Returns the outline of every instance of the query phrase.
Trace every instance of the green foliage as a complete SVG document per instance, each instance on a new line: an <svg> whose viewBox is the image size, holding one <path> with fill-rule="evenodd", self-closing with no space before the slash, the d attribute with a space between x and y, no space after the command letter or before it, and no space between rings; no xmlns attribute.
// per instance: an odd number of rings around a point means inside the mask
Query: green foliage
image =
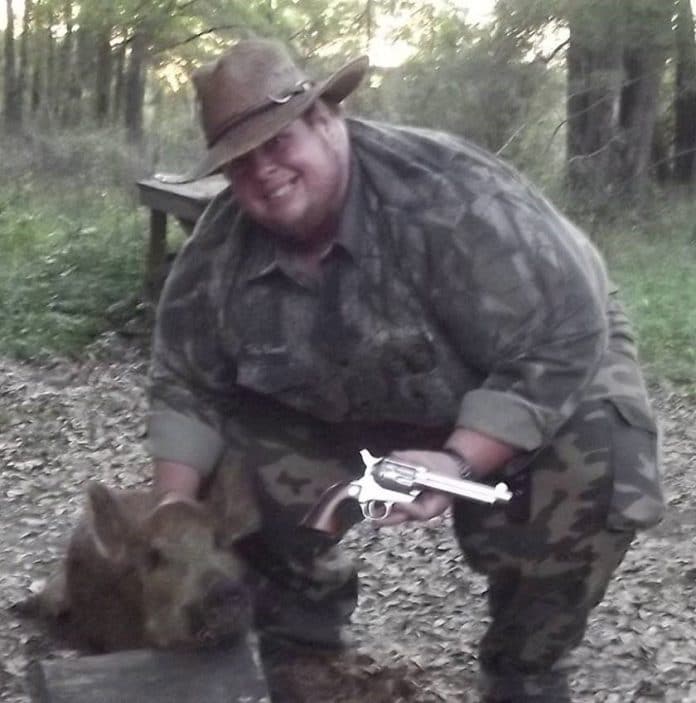
<svg viewBox="0 0 696 703"><path fill-rule="evenodd" d="M606 255L614 278L620 286L639 338L641 357L652 376L668 379L675 383L685 384L696 392L696 227L696 209L691 198L681 201L672 198L662 205L655 205L651 214L636 220L614 226L602 235L601 245Z"/></svg>
<svg viewBox="0 0 696 703"><path fill-rule="evenodd" d="M37 183L0 187L0 239L3 255L0 259L0 352L24 358L40 358L57 354L66 355L77 354L99 334L113 326L114 320L107 317L108 307L138 291L142 280L143 240L144 222L134 203L119 193L89 187L72 192L65 184L54 192Z"/></svg>
<svg viewBox="0 0 696 703"><path fill-rule="evenodd" d="M62 189L66 184L56 182L69 174L71 188L75 192L86 186L93 188L101 186L106 187L122 184L131 184L136 180L150 174L156 157L153 148L138 148L124 145L122 130L114 129L89 130L55 130L45 134L38 130L35 134L19 136L14 139L0 140L0 146L3 162L0 171L0 186L16 187L35 178L40 179L43 188L52 189L55 184Z"/></svg>
<svg viewBox="0 0 696 703"><path fill-rule="evenodd" d="M44 129L42 111L33 116L38 129L26 128L26 135L0 145L3 158L0 181L0 352L28 356L79 352L83 345L114 323L106 313L113 304L139 292L144 249L145 214L131 198L133 181L156 170L181 170L195 161L204 148L193 112L189 72L235 38L253 35L276 36L290 43L301 61L306 60L318 76L369 47L380 33L380 22L390 21L393 39L409 43L415 50L409 61L396 68L377 68L351 101L359 113L377 118L452 130L499 152L556 197L564 183L566 78L561 51L550 61L539 59L537 53L554 54L548 43L550 32L581 26L583 39L603 43L613 27L621 27L621 40L640 48L647 36L655 44L654 27L663 27L672 3L649 0L498 0L495 23L485 28L470 26L454 0L335 0L161 0L36 1L34 43L29 45L30 54L39 55L42 38L51 30L59 50L70 10L74 26L91 33L108 32L114 60L123 46L128 57L135 34L146 36L149 77L145 106L147 139L138 152L125 150L119 130L64 133ZM694 206L670 203L647 219L627 221L627 211L584 214L614 218L611 227L595 223L594 230L607 229L601 241L640 334L642 357L656 374L696 384L696 239ZM661 111L665 145L670 143L673 118L663 99ZM85 83L83 99L96 91L91 79ZM665 78L665 89L674 83L673 70ZM82 111L83 128L90 113ZM618 207L613 196L607 206ZM567 34L559 33L558 47Z"/></svg>
<svg viewBox="0 0 696 703"><path fill-rule="evenodd" d="M515 135L524 129L526 123L538 120L528 111L539 88L546 85L547 68L541 63L528 60L526 49L515 42L500 40L489 32L468 26L462 18L452 14L431 15L426 23L420 25L419 48L414 57L401 66L385 73L380 89L387 118L397 121L443 129L467 136L483 146L496 151L515 140ZM400 37L413 40L410 29Z"/></svg>

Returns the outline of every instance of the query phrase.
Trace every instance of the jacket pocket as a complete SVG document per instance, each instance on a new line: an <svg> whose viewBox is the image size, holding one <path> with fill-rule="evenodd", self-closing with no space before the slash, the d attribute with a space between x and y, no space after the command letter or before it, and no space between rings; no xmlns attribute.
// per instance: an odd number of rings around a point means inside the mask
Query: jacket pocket
<svg viewBox="0 0 696 703"><path fill-rule="evenodd" d="M655 420L646 408L630 399L612 398L606 401L609 408L609 415L613 421L612 434L611 461L613 469L613 492L607 522L608 528L622 531L648 528L660 522L664 513L664 500L661 482L660 434Z"/></svg>

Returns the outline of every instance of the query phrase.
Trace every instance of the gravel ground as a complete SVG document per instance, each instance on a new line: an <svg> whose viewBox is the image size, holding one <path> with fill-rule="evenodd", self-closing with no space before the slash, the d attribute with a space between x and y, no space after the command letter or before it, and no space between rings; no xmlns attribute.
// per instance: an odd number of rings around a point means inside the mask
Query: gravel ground
<svg viewBox="0 0 696 703"><path fill-rule="evenodd" d="M92 359L78 363L56 362L50 365L27 365L0 358L0 619L0 702L29 703L24 681L28 661L36 658L76 655L48 643L38 624L17 618L8 607L38 588L57 560L78 514L84 482L94 477L119 488L145 484L149 467L143 442L146 405L144 391L146 364L135 350L109 343L109 361L96 349ZM361 644L356 650L341 656L308 656L296 658L279 674L284 701L314 703L371 701L377 703L475 702L476 644L486 625L484 580L466 570L444 519L420 526L377 531L364 524L352 529L345 541L359 563L363 580L360 605L354 619L354 633ZM572 679L576 702L623 703L638 701L696 703L696 531L696 400L672 389L657 386L652 390L664 429L665 483L670 510L663 524L639 537L591 622L584 645L577 652L578 667Z"/></svg>

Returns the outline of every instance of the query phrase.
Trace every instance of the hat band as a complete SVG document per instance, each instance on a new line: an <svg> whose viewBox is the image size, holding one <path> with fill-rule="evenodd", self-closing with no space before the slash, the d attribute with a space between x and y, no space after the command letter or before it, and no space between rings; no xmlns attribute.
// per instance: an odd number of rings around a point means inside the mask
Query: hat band
<svg viewBox="0 0 696 703"><path fill-rule="evenodd" d="M270 109L270 108L287 103L294 97L309 91L314 84L312 81L304 80L298 82L291 90L280 96L267 95L264 102L234 115L220 125L214 133L207 140L207 147L210 149L231 129L243 122Z"/></svg>

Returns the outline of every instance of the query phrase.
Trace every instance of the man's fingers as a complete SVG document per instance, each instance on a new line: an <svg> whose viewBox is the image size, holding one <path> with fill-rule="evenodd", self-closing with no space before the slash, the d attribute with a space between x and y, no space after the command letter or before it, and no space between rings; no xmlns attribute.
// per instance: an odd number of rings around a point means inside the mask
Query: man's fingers
<svg viewBox="0 0 696 703"><path fill-rule="evenodd" d="M412 520L411 516L396 508L386 517L372 521L372 524L377 527L385 527L399 525Z"/></svg>
<svg viewBox="0 0 696 703"><path fill-rule="evenodd" d="M422 521L427 520L442 514L451 504L451 497L438 493L424 493L412 503L407 503L394 506L389 516L380 520L376 520L374 524L378 526L391 526L400 524L410 521Z"/></svg>

